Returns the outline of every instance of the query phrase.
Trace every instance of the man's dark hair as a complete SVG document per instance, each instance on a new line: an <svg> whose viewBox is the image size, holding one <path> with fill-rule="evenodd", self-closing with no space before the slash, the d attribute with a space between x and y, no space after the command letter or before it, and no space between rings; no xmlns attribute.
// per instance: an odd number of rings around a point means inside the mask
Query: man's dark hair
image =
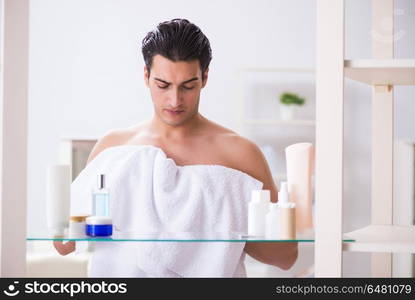
<svg viewBox="0 0 415 300"><path fill-rule="evenodd" d="M146 66L150 71L154 55L159 54L172 61L190 61L198 59L203 74L208 67L212 58L212 54L208 38L202 32L199 27L185 19L174 19L160 23L155 30L149 32L143 40L142 43L142 52Z"/></svg>

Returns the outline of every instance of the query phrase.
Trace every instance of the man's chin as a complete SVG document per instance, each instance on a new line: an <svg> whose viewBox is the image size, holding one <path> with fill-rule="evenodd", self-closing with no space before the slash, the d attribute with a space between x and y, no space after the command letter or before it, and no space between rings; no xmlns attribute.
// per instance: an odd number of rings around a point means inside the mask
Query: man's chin
<svg viewBox="0 0 415 300"><path fill-rule="evenodd" d="M164 123L170 126L177 126L184 125L182 124L186 123L186 120L188 119L183 118L179 120L172 120L164 118L162 119L163 123Z"/></svg>

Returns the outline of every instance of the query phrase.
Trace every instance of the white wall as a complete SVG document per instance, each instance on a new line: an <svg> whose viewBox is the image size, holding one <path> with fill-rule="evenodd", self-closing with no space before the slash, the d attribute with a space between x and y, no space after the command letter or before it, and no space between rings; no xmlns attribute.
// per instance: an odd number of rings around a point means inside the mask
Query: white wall
<svg viewBox="0 0 415 300"><path fill-rule="evenodd" d="M306 0L206 1L182 0L172 1L94 0L32 0L30 10L29 145L28 205L29 213L28 224L30 231L42 231L46 227L44 210L45 200L45 169L48 164L56 163L58 158L58 140L60 136L99 136L111 128L124 127L151 117L152 109L151 101L142 79L143 60L140 51L141 39L160 22L176 17L186 18L200 26L210 40L213 51L209 82L202 94L200 110L205 116L232 129L238 129L236 109L237 88L236 69L244 66L271 67L314 68L315 55L315 1ZM345 171L344 230L349 231L369 223L370 209L370 107L370 87L347 81L346 85L345 122ZM347 34L346 53L347 58L371 57L370 35L371 15L371 1L347 0L346 5ZM282 146L297 141L314 141L314 129L292 129L288 132L277 128L251 128L250 135L259 143L267 143L280 146L278 158L282 159ZM413 32L415 3L409 0L397 0L397 7L403 9L406 14L397 16L396 25L407 32L397 43L397 55L403 57L413 57L415 41ZM398 88L397 115L402 118L397 122L398 137L415 135L412 129L415 103L411 98L414 92L413 88ZM368 255L345 254L345 276L369 276ZM280 170L285 169L282 161Z"/></svg>

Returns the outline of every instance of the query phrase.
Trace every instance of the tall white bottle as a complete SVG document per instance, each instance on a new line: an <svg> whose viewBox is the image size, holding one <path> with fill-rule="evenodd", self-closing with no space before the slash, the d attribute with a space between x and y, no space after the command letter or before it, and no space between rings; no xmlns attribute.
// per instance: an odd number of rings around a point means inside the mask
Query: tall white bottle
<svg viewBox="0 0 415 300"><path fill-rule="evenodd" d="M48 229L53 236L63 236L65 230L69 225L70 194L71 176L71 169L69 165L52 165L47 168L46 185L46 218Z"/></svg>
<svg viewBox="0 0 415 300"><path fill-rule="evenodd" d="M256 236L265 236L265 221L267 212L268 212L270 200L270 190L253 190L251 193L251 200L249 204L248 213L248 234Z"/></svg>
<svg viewBox="0 0 415 300"><path fill-rule="evenodd" d="M310 143L299 143L288 146L285 150L287 167L287 177L290 200L296 204L296 227L299 232L303 233L312 230L313 226L312 203L312 175L314 172L314 146Z"/></svg>
<svg viewBox="0 0 415 300"><path fill-rule="evenodd" d="M270 203L269 206L269 211L266 216L266 231L265 235L267 239L271 239L278 240L280 237L280 211L278 203Z"/></svg>

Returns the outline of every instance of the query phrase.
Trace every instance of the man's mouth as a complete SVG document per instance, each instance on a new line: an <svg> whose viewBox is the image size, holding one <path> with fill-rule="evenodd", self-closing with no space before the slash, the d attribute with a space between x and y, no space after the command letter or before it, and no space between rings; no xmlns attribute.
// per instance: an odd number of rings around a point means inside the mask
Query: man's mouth
<svg viewBox="0 0 415 300"><path fill-rule="evenodd" d="M165 111L172 115L178 115L183 112L185 111L183 110L173 110L165 109Z"/></svg>

